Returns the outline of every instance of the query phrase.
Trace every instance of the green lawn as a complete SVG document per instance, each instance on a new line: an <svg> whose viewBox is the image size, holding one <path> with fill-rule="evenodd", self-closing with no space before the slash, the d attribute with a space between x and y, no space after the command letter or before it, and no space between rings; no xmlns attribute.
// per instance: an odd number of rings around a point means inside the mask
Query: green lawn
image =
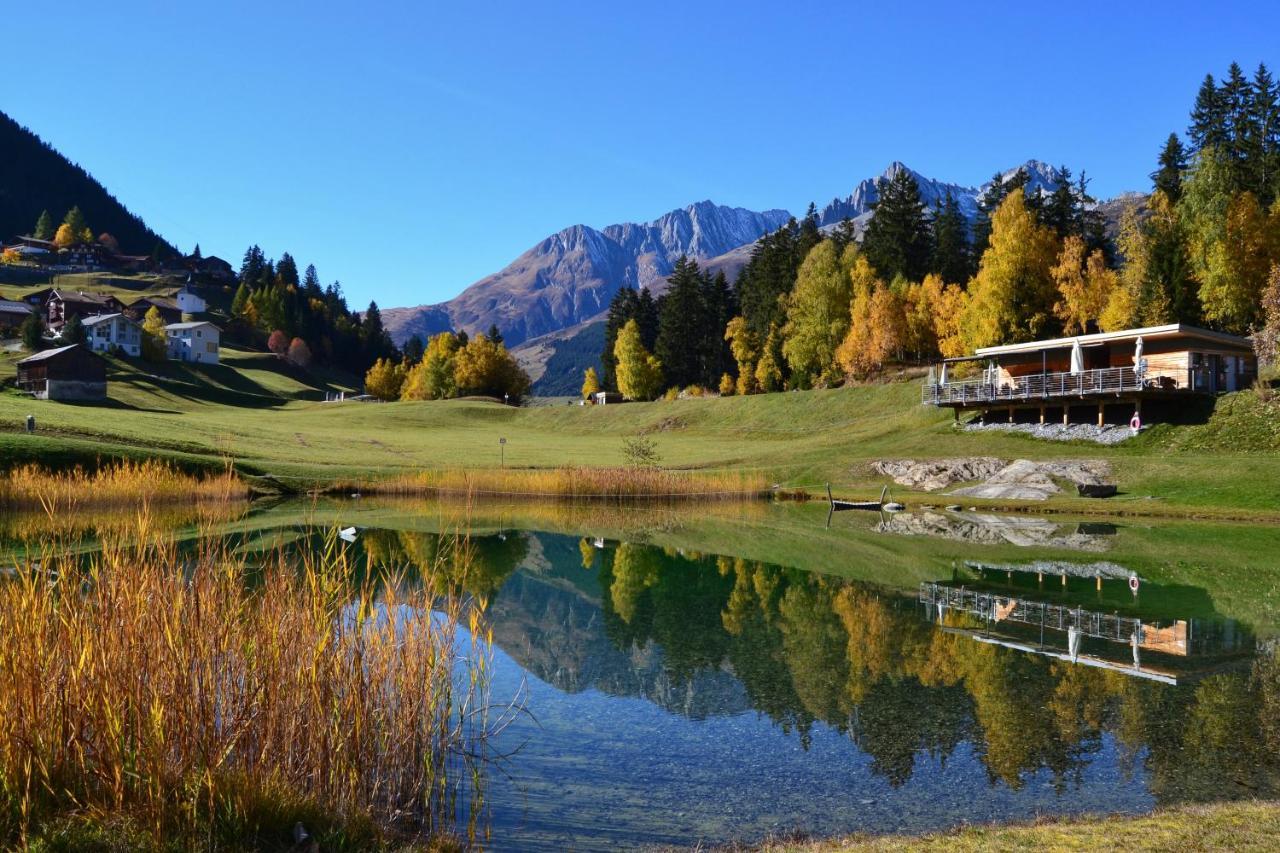
<svg viewBox="0 0 1280 853"><path fill-rule="evenodd" d="M1280 518L1280 446L1270 430L1280 406L1249 402L1251 391L1225 398L1208 426L1163 427L1117 448L1044 442L1017 435L963 433L953 428L950 414L920 406L917 384L908 382L830 390L591 407L572 405L518 408L478 401L325 404L323 392L351 386L341 377L294 371L269 355L226 349L223 366L200 368L115 361L108 402L94 405L34 401L11 390L0 394L0 465L32 459L154 454L194 463L218 463L228 455L248 474L271 473L303 484L388 476L407 469L498 466L500 438L506 438L505 464L516 467L595 466L624 464L622 437L648 434L655 442L664 465L677 468L760 470L780 485L819 491L827 481L844 496L873 496L884 481L868 471L868 463L883 457L927 458L960 455L1044 458L1100 458L1113 462L1122 494L1104 503L1071 497L1054 498L1047 506L1064 511ZM18 433L26 414L36 414L40 429L36 437ZM911 503L945 498L898 494ZM14 356L7 353L0 361L10 371Z"/></svg>

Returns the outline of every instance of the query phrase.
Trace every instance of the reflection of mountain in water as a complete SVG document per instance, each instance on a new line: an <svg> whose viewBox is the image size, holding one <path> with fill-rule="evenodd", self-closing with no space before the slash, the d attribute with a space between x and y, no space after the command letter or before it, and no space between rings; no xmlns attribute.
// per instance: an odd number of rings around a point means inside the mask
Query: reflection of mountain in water
<svg viewBox="0 0 1280 853"><path fill-rule="evenodd" d="M893 515L876 525L877 532L905 535L938 537L986 545L1012 544L1021 547L1048 547L1093 552L1106 551L1109 545L1108 536L1114 533L1114 528L1095 524L1062 524L1046 518L1030 516L1008 516L971 512L942 513L926 511Z"/></svg>
<svg viewBox="0 0 1280 853"><path fill-rule="evenodd" d="M599 603L553 578L539 577L522 570L511 575L496 596L489 612L497 645L533 675L563 691L573 693L594 689L613 695L644 698L668 710L696 719L714 714L737 713L750 707L741 683L729 673L719 669L699 671L686 679L674 678L661 647L653 642L620 650L606 635L604 616Z"/></svg>

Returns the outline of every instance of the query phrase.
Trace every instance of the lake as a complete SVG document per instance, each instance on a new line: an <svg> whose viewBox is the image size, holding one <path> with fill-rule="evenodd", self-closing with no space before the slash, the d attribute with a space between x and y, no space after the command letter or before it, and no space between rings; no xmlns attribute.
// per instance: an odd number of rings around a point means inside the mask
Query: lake
<svg viewBox="0 0 1280 853"><path fill-rule="evenodd" d="M920 832L971 823L1082 813L1137 813L1177 803L1280 795L1280 661L1276 660L1279 530L1256 526L929 512L895 516L828 512L818 503L626 508L595 505L461 505L426 501L331 501L253 506L202 524L176 510L163 524L177 537L225 536L245 551L318 547L335 525L359 528L351 547L373 566L429 565L444 538L467 532L475 559L459 583L482 604L493 639L492 701L521 708L490 744L483 787L491 849L584 850L756 840L782 833ZM40 517L0 522L6 552L13 554L57 536L59 547L92 550L97 526L127 527L128 519L87 519L79 529L45 531Z"/></svg>

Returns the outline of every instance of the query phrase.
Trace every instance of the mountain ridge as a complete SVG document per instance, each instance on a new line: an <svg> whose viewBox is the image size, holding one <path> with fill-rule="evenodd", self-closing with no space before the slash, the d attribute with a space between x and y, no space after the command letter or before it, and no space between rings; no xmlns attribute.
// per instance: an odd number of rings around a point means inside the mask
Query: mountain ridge
<svg viewBox="0 0 1280 853"><path fill-rule="evenodd" d="M685 253L710 271L723 271L731 282L749 259L752 246L762 235L783 225L792 215L782 208L757 212L702 200L667 213L647 223L619 223L598 229L579 223L544 238L499 271L481 279L443 303L382 309L384 323L398 344L415 334L424 337L453 328L475 333L496 325L512 346L598 318L621 286L662 289L676 259ZM978 202L994 181L975 187L932 179L895 160L879 175L857 182L848 196L835 198L818 213L820 226L828 231L848 217L860 234L872 216L880 180L891 178L898 170L908 170L920 186L922 199L929 208L940 205L949 191L970 223L978 215ZM1046 196L1056 186L1060 170L1034 158L998 174L1005 183L1020 169L1028 171L1030 190Z"/></svg>

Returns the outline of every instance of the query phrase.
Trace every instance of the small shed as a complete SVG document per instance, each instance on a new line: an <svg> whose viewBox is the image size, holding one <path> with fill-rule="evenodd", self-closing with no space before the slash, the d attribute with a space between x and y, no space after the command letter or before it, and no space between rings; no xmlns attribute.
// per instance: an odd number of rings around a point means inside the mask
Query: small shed
<svg viewBox="0 0 1280 853"><path fill-rule="evenodd" d="M16 328L26 321L31 314L31 308L26 303L0 299L0 329L11 328Z"/></svg>
<svg viewBox="0 0 1280 853"><path fill-rule="evenodd" d="M73 344L35 354L17 362L17 386L39 399L60 400L100 400L106 398L106 362L82 345Z"/></svg>
<svg viewBox="0 0 1280 853"><path fill-rule="evenodd" d="M628 401L621 393L609 391L601 391L594 394L593 399L596 405L601 405L622 403Z"/></svg>

